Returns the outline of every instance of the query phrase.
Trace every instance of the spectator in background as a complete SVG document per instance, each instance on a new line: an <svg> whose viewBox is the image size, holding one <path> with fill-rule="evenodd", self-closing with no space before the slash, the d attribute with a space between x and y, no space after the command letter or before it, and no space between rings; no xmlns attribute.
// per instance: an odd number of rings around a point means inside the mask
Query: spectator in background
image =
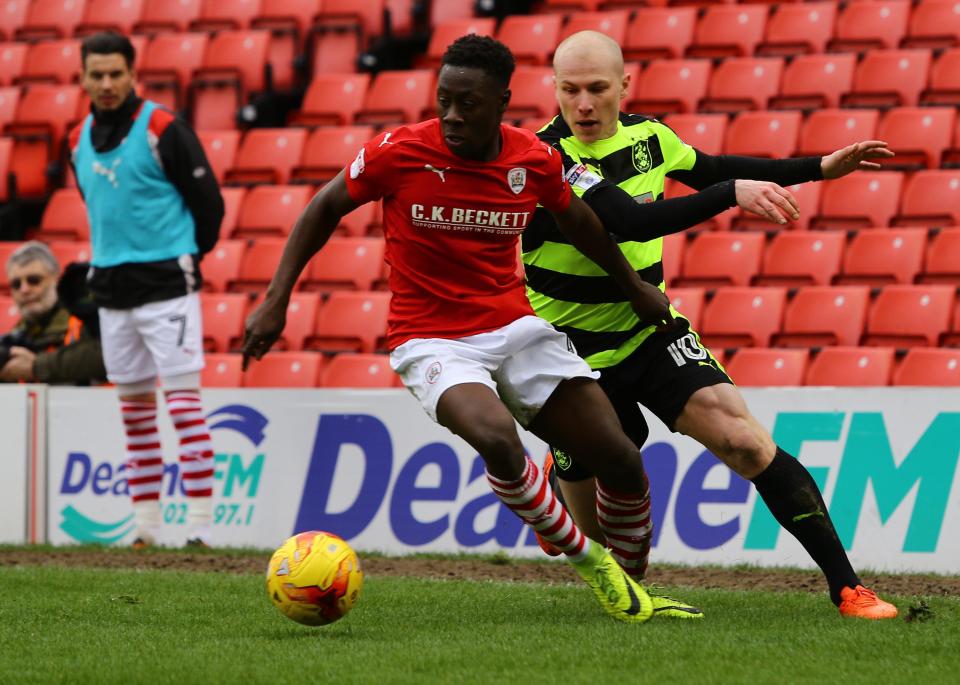
<svg viewBox="0 0 960 685"><path fill-rule="evenodd" d="M0 382L33 382L84 385L103 382L106 376L100 345L95 328L85 325L82 319L72 314L58 296L57 285L60 269L56 258L45 244L33 241L23 245L10 256L5 266L14 302L22 318L12 331L2 333L0 340Z"/></svg>

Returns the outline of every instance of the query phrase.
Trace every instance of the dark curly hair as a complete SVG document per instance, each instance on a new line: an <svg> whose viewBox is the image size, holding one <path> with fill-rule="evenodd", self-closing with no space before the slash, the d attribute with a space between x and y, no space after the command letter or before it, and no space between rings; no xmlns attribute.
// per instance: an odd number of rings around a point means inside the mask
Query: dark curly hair
<svg viewBox="0 0 960 685"><path fill-rule="evenodd" d="M441 59L441 66L447 65L459 67L475 68L483 71L499 85L506 89L509 85L515 66L514 57L507 46L491 37L474 34L469 34L459 38L449 45Z"/></svg>

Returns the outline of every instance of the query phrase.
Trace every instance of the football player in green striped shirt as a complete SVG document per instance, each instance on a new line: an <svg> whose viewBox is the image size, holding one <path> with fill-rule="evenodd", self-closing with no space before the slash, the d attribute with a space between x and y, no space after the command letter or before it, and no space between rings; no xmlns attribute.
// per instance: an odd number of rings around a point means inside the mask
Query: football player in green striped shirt
<svg viewBox="0 0 960 685"><path fill-rule="evenodd" d="M697 439L741 477L750 480L779 523L798 539L826 576L831 598L843 615L877 619L895 617L898 610L861 584L836 533L818 487L803 465L775 444L770 435L751 414L734 384L679 311L673 328L642 326L610 279L563 238L548 213L539 209L522 239L529 300L538 314L567 334L580 355L601 375L600 383L613 402L626 432L641 446L649 433L638 403L644 405L672 430ZM580 32L560 43L553 58L560 114L537 135L563 153L566 177L575 191L594 209L641 277L663 289L662 236L689 227L735 205L782 224L799 216L794 199L782 186L843 176L859 169L878 169L876 159L893 156L883 141L861 141L826 156L779 160L706 154L684 143L672 130L655 119L619 111L629 83L619 45L602 33ZM618 522L649 515L649 502L643 511L618 512L597 496L592 476L575 456L553 450L554 469L569 510L587 534L607 541L620 564L641 579L646 569L652 531L643 538L618 535ZM686 198L661 201L667 176L701 191Z"/></svg>

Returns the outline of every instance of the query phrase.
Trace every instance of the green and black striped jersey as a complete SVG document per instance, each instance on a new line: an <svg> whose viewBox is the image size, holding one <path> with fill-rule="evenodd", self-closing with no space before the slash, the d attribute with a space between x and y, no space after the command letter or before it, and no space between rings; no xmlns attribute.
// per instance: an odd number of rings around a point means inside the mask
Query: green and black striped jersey
<svg viewBox="0 0 960 685"><path fill-rule="evenodd" d="M534 311L570 337L580 355L595 369L607 368L623 361L654 331L654 327L643 327L616 282L591 260L580 252L561 234L552 218L548 216L544 220L532 222L522 238L522 257L527 277L527 294ZM586 197L605 185L615 184L641 204L662 199L666 175L671 172L692 169L697 160L696 150L685 143L667 126L649 117L620 113L616 135L590 144L578 141L560 115L537 133L540 138L563 153L566 177L576 195ZM662 261L662 237L643 243L614 236L627 259L644 281L665 289Z"/></svg>

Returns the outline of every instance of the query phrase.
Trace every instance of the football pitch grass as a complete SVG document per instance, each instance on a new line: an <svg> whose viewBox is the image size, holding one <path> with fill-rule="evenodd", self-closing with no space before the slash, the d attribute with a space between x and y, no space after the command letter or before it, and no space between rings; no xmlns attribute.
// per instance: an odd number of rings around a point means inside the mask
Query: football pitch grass
<svg viewBox="0 0 960 685"><path fill-rule="evenodd" d="M659 618L642 625L620 624L605 616L585 586L383 577L367 578L358 606L339 623L319 628L300 626L283 617L267 600L263 575L179 571L72 568L60 566L0 566L0 683L461 683L709 683L956 683L960 666L960 597L927 598L934 615L929 620L872 622L841 619L822 593L774 593L751 591L672 589L674 595L703 607L708 615L702 622ZM894 597L904 616L917 598Z"/></svg>

